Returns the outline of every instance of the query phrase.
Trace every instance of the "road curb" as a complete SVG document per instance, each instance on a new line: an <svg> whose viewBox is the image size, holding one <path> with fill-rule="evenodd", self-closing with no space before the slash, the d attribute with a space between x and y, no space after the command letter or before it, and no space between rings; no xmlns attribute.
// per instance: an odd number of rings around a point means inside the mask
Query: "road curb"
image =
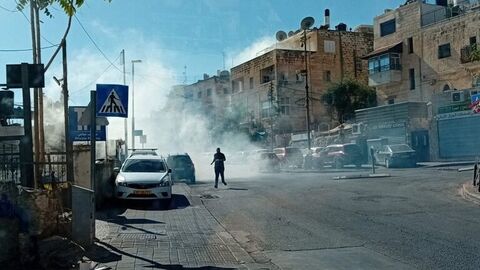
<svg viewBox="0 0 480 270"><path fill-rule="evenodd" d="M480 205L480 193L475 191L475 189L470 181L465 183L464 183L460 189L460 192L463 198L474 203L478 205Z"/></svg>
<svg viewBox="0 0 480 270"><path fill-rule="evenodd" d="M461 166L474 165L475 163L475 161L460 161L458 162L449 162L434 164L433 164L424 163L420 162L416 164L420 167L427 168L437 168L444 167Z"/></svg>
<svg viewBox="0 0 480 270"><path fill-rule="evenodd" d="M332 178L335 180L352 179L370 178L384 178L392 176L389 174L365 174L363 175L351 175L337 176Z"/></svg>

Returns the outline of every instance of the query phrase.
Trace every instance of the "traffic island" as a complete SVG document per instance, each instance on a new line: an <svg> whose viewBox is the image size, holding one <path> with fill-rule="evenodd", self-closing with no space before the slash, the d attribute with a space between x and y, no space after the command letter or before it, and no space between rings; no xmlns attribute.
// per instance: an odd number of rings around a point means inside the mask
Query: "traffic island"
<svg viewBox="0 0 480 270"><path fill-rule="evenodd" d="M346 175L333 177L334 180L355 179L368 178L384 178L392 176L389 174L353 174L351 175Z"/></svg>

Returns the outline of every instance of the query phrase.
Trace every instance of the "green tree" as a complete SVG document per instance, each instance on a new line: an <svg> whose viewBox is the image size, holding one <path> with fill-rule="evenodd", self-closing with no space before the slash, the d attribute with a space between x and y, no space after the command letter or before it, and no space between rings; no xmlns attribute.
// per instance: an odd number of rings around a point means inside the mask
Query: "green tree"
<svg viewBox="0 0 480 270"><path fill-rule="evenodd" d="M471 48L470 59L473 63L475 61L480 61L480 46L476 45L478 44L474 44L470 46L472 47Z"/></svg>
<svg viewBox="0 0 480 270"><path fill-rule="evenodd" d="M369 107L376 106L376 93L374 89L351 79L347 79L334 84L326 90L326 91L322 96L322 100L332 108L336 113L337 120L342 123L349 119L351 119L354 115L355 110Z"/></svg>
<svg viewBox="0 0 480 270"><path fill-rule="evenodd" d="M73 16L78 8L82 6L84 4L85 0L35 0L40 10L43 10L46 15L50 17L52 17L52 13L50 12L49 7L54 4L59 4L60 6L68 16ZM24 8L30 4L30 0L18 0L17 3L17 9L19 10L23 10Z"/></svg>

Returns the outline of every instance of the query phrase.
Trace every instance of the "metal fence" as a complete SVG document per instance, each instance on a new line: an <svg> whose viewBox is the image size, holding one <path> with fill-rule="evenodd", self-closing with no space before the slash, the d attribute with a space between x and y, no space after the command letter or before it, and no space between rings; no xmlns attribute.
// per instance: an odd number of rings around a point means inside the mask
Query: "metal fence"
<svg viewBox="0 0 480 270"><path fill-rule="evenodd" d="M67 167L66 152L51 152L45 154L42 160L36 161L33 164L34 172L38 175L37 180L38 178L37 186L40 188L44 187L49 184L63 183L67 182ZM24 168L32 165L21 161L21 157L18 144L12 143L2 143L0 146L0 182L13 182L19 185L22 181L22 172Z"/></svg>

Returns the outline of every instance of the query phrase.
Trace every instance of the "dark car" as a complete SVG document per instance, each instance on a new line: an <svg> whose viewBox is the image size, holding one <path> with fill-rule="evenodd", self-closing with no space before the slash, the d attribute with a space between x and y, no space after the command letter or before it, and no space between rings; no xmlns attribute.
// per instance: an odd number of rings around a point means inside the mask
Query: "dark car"
<svg viewBox="0 0 480 270"><path fill-rule="evenodd" d="M364 160L361 150L359 146L355 144L339 144L337 145L330 145L320 152L318 162L318 166L331 165L336 168L343 168L344 165L354 165L360 168Z"/></svg>
<svg viewBox="0 0 480 270"><path fill-rule="evenodd" d="M258 153L254 160L257 166L259 171L276 172L280 171L280 160L275 153L271 152L261 152L263 153Z"/></svg>
<svg viewBox="0 0 480 270"><path fill-rule="evenodd" d="M274 153L276 154L280 161L282 165L288 167L288 166L301 167L303 166L303 155L300 149L295 147L285 147L281 148L276 148L274 149Z"/></svg>
<svg viewBox="0 0 480 270"><path fill-rule="evenodd" d="M176 154L174 155L169 155L167 159L167 164L172 170L172 176L174 180L179 180L186 179L191 183L195 183L196 179L195 174L195 168L194 164L192 160L188 154Z"/></svg>
<svg viewBox="0 0 480 270"><path fill-rule="evenodd" d="M384 165L388 168L396 166L409 167L416 167L416 152L411 147L406 144L397 144L395 145L384 145L375 155L376 163Z"/></svg>

